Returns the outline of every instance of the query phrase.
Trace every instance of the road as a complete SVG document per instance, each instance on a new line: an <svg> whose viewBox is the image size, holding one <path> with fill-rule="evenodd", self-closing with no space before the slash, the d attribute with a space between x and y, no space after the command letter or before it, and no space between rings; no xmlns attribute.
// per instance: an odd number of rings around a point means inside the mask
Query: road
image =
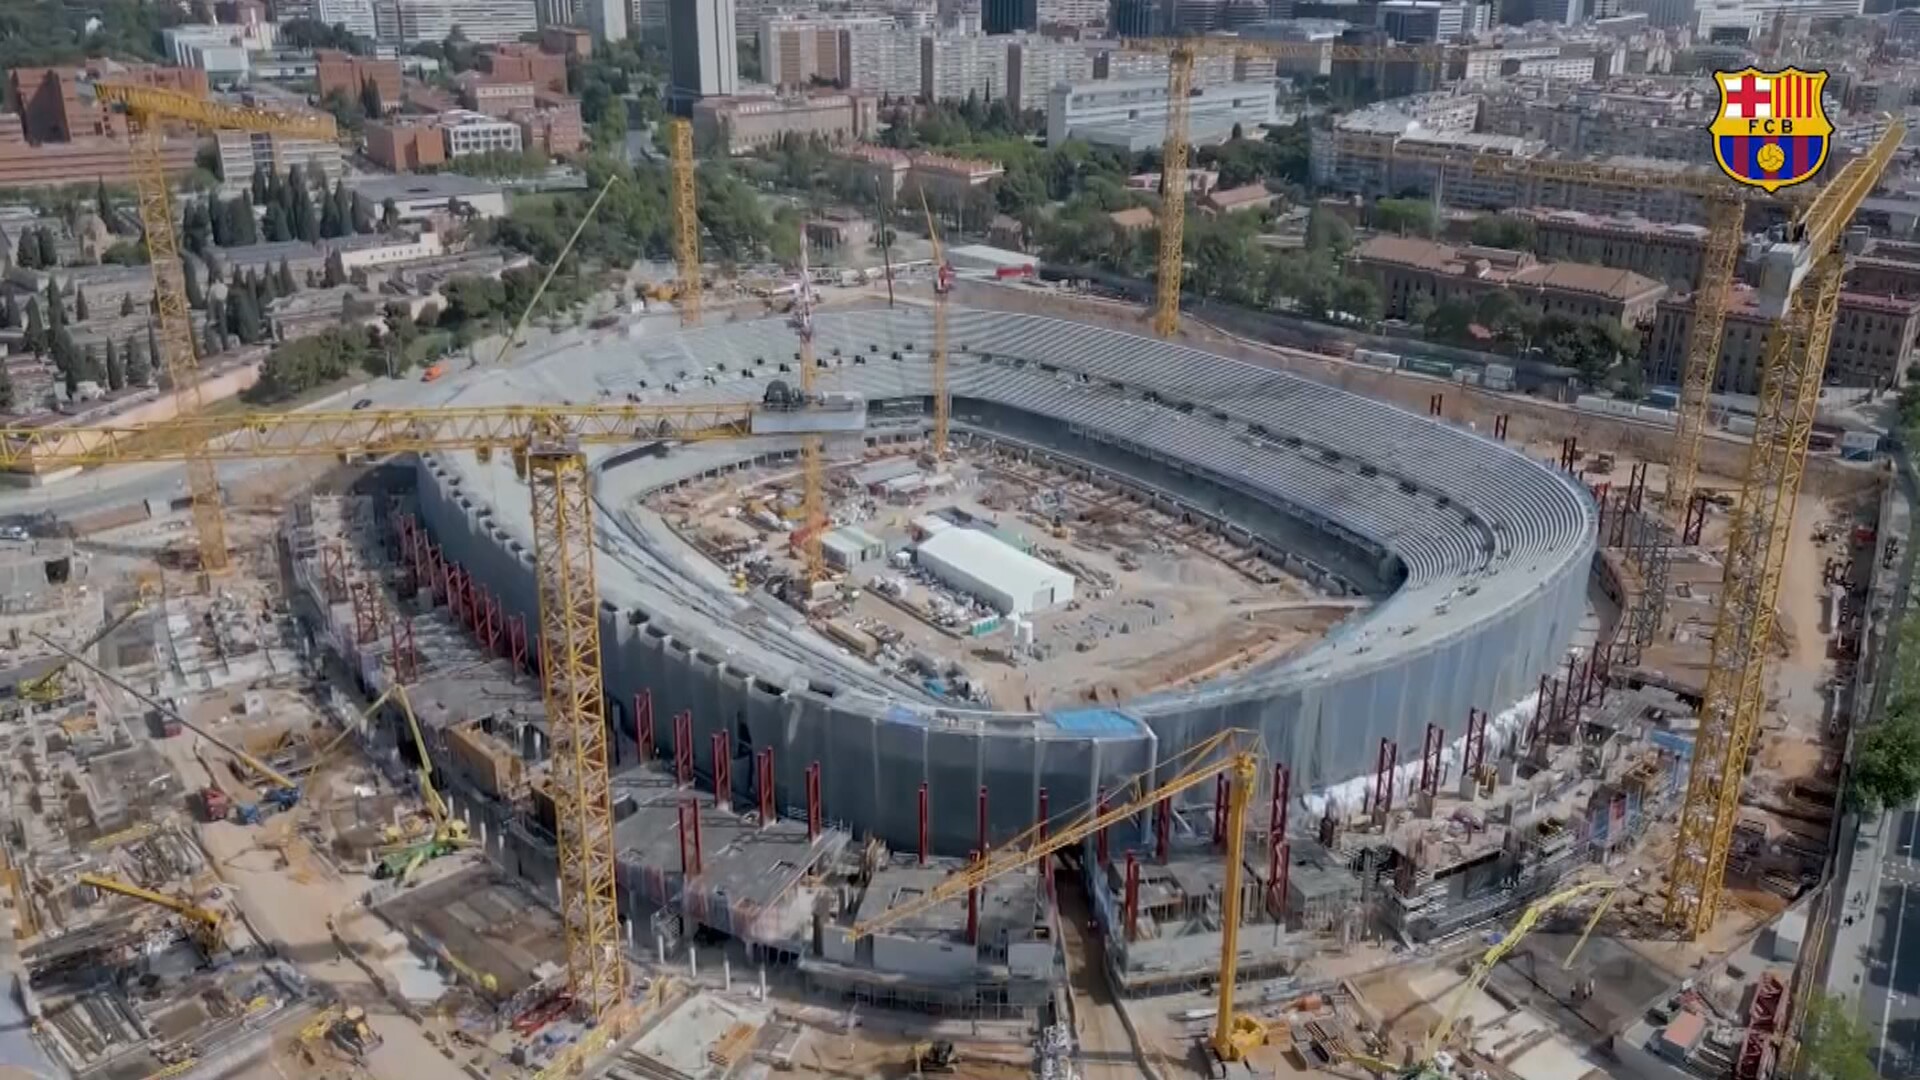
<svg viewBox="0 0 1920 1080"><path fill-rule="evenodd" d="M1911 805L1884 814L1873 829L1863 829L1859 859L1871 861L1869 873L1855 875L1835 949L1835 968L1848 967L1846 961L1859 958L1858 987L1860 1015L1872 1034L1875 1069L1882 1076L1911 1075L1920 1064L1920 800ZM1845 984L1834 988L1846 993Z"/></svg>

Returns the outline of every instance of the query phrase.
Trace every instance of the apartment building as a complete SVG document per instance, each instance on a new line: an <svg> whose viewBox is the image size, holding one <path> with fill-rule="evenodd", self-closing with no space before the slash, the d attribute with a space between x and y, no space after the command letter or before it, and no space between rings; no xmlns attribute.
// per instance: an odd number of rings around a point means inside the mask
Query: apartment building
<svg viewBox="0 0 1920 1080"><path fill-rule="evenodd" d="M407 173L440 166L446 162L445 137L438 128L429 123L396 122L368 122L364 128L365 152L371 160L394 173Z"/></svg>
<svg viewBox="0 0 1920 1080"><path fill-rule="evenodd" d="M523 149L522 130L517 124L488 115L468 110L453 110L440 115L435 122L444 136L446 158L451 159L487 153L518 153Z"/></svg>
<svg viewBox="0 0 1920 1080"><path fill-rule="evenodd" d="M373 0L312 0L312 18L328 26L344 26L347 31L362 38L390 42L398 39L397 19L390 19L384 27L376 17Z"/></svg>
<svg viewBox="0 0 1920 1080"><path fill-rule="evenodd" d="M1542 259L1590 264L1629 270L1665 283L1678 292L1690 292L1698 282L1709 231L1702 225L1656 222L1632 215L1598 215L1566 210L1523 209L1506 211L1507 215L1530 221L1534 228L1533 252Z"/></svg>
<svg viewBox="0 0 1920 1080"><path fill-rule="evenodd" d="M696 144L732 155L746 154L771 145L788 133L803 137L819 136L836 145L859 140L877 128L877 103L871 97L830 91L777 97L711 97L694 103L692 120Z"/></svg>
<svg viewBox="0 0 1920 1080"><path fill-rule="evenodd" d="M1048 146L1056 146L1070 138L1133 150L1149 149L1164 142L1168 109L1167 86L1163 80L1137 79L1132 80L1054 85L1048 97ZM1225 141L1237 125L1247 132L1275 121L1275 90L1271 83L1229 83L1204 86L1195 91L1188 104L1188 132L1196 144L1205 145Z"/></svg>
<svg viewBox="0 0 1920 1080"><path fill-rule="evenodd" d="M403 88L402 73L398 61L356 56L339 50L317 50L315 54L316 68L316 87L322 99L336 92L358 102L364 85L370 82L378 89L383 107L389 111L399 108L402 102Z"/></svg>
<svg viewBox="0 0 1920 1080"><path fill-rule="evenodd" d="M846 83L847 52L855 33L897 33L892 19L876 16L823 17L819 16L779 15L766 20L758 34L763 80L777 88L804 89L813 86L815 79Z"/></svg>
<svg viewBox="0 0 1920 1080"><path fill-rule="evenodd" d="M1079 42L1054 40L1023 35L1007 44L1007 99L1023 111L1047 109L1052 88L1060 83L1086 83L1094 78L1095 48Z"/></svg>
<svg viewBox="0 0 1920 1080"><path fill-rule="evenodd" d="M101 179L109 184L133 184L132 165L124 139L88 135L70 140L28 145L18 117L9 113L0 119L0 189L58 186ZM164 170L171 178L191 173L196 163L196 141L188 138L169 138L162 142L161 157Z"/></svg>
<svg viewBox="0 0 1920 1080"><path fill-rule="evenodd" d="M973 95L984 101L1007 97L1007 39L972 36L943 36L927 35L921 39L921 96L929 100L958 100Z"/></svg>
<svg viewBox="0 0 1920 1080"><path fill-rule="evenodd" d="M523 146L539 150L552 157L566 157L578 153L585 144L585 134L579 104L576 100L562 95L543 93L538 95L535 107L516 109L507 117L521 128Z"/></svg>
<svg viewBox="0 0 1920 1080"><path fill-rule="evenodd" d="M441 43L457 26L468 41L478 44L510 43L539 31L533 0L393 0L396 8L396 33L399 43Z"/></svg>
<svg viewBox="0 0 1920 1080"><path fill-rule="evenodd" d="M878 97L913 98L922 94L923 78L921 55L923 34L889 27L862 27L843 30L839 47L841 60L839 81L847 90Z"/></svg>
<svg viewBox="0 0 1920 1080"><path fill-rule="evenodd" d="M1826 383L1839 386L1893 388L1905 382L1905 371L1914 358L1914 340L1920 332L1920 298L1901 298L1843 291L1840 296L1826 367ZM1753 289L1738 284L1729 298L1724 338L1713 388L1718 392L1750 394L1759 393L1766 337L1773 324L1759 313ZM1686 360L1693 322L1692 297L1678 297L1661 302L1648 341L1646 369L1649 380L1677 384Z"/></svg>
<svg viewBox="0 0 1920 1080"><path fill-rule="evenodd" d="M1473 303L1487 291L1505 291L1536 317L1556 316L1593 321L1609 321L1633 328L1653 319L1658 303L1668 290L1663 284L1629 271L1580 264L1538 262L1531 254L1491 248L1461 247L1401 236L1377 236L1363 243L1352 256L1353 272L1373 282L1381 291L1387 315L1405 319L1422 300L1438 304L1450 301Z"/></svg>
<svg viewBox="0 0 1920 1080"><path fill-rule="evenodd" d="M1848 259L1846 271L1846 288L1856 292L1897 297L1920 297L1920 244L1871 237L1858 254Z"/></svg>
<svg viewBox="0 0 1920 1080"><path fill-rule="evenodd" d="M579 59L591 59L593 40L589 31L566 25L550 25L542 28L540 35L540 48L564 59L570 56Z"/></svg>
<svg viewBox="0 0 1920 1080"><path fill-rule="evenodd" d="M499 44L482 51L478 59L480 70L499 82L529 84L539 89L560 93L567 92L567 64L564 56L524 43Z"/></svg>

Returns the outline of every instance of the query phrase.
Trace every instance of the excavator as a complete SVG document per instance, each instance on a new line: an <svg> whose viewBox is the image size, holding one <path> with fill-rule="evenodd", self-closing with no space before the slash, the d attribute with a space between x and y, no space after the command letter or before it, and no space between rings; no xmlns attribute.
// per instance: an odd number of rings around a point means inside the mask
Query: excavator
<svg viewBox="0 0 1920 1080"><path fill-rule="evenodd" d="M79 876L79 883L104 892L128 897L164 908L178 915L196 946L210 963L225 954L226 944L224 932L225 917L222 913L114 878L90 873Z"/></svg>
<svg viewBox="0 0 1920 1080"><path fill-rule="evenodd" d="M469 842L469 830L465 822L452 816L432 780L432 763L415 713L402 685L397 684L382 697L392 696L406 717L418 760L416 777L424 803L433 823L432 833L421 840L391 845L380 850L381 858L374 875L377 879L395 879L404 884L426 861L457 852Z"/></svg>

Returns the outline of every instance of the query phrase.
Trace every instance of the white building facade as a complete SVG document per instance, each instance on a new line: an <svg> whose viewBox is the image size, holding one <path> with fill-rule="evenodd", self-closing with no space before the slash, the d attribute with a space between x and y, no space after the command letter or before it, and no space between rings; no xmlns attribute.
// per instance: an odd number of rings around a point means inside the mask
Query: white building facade
<svg viewBox="0 0 1920 1080"><path fill-rule="evenodd" d="M1049 147L1071 139L1081 139L1101 145L1147 150L1164 142L1168 108L1167 85L1160 79L1129 80L1055 85L1049 96L1047 130ZM1188 108L1189 133L1197 145L1224 141L1237 124L1246 133L1275 120L1276 91L1272 83L1223 83L1196 89Z"/></svg>

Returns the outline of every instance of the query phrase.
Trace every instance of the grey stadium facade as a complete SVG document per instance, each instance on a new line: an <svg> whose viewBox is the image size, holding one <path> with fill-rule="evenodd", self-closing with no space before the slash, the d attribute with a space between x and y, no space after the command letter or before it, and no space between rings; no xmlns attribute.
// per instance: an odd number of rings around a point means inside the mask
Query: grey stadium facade
<svg viewBox="0 0 1920 1080"><path fill-rule="evenodd" d="M951 387L956 436L1054 459L1209 522L1330 586L1373 597L1377 603L1298 652L1199 686L1150 694L1115 707L1036 714L956 710L843 653L771 597L735 595L723 573L637 504L646 492L757 458L795 453L794 440L774 437L687 444L660 456L613 450L594 456L604 667L612 723L631 738L634 695L650 688L663 744L674 712L692 710L698 773L710 778L710 733L728 729L736 755L774 747L779 805L799 810L807 763L820 761L826 818L910 849L916 837L918 784L930 782L934 848L957 855L974 846L977 788L988 787L995 840L1029 827L1043 786L1055 815L1229 727L1259 731L1273 760L1291 765L1297 793L1371 772L1382 736L1416 756L1429 721L1461 734L1469 707L1498 710L1521 698L1566 646L1582 619L1594 541L1593 502L1575 480L1490 439L1283 372L1085 323L975 309L950 314ZM787 323L769 319L572 347L461 391L452 403L756 400L798 347ZM535 626L528 501L504 454L484 462L465 454L427 458L419 468L421 514L445 551ZM867 440L909 437L923 428L931 384L931 315L918 308L817 315L822 388L861 393L869 405ZM753 771L742 761L731 770L745 792Z"/></svg>

